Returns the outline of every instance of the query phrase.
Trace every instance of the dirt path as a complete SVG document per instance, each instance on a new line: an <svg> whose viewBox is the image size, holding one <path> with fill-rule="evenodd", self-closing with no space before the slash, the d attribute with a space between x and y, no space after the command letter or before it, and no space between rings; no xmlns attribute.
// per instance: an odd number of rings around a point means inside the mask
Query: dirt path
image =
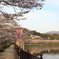
<svg viewBox="0 0 59 59"><path fill-rule="evenodd" d="M11 45L10 47L4 50L4 52L0 53L0 59L17 59L17 55L15 50L14 49L14 45Z"/></svg>

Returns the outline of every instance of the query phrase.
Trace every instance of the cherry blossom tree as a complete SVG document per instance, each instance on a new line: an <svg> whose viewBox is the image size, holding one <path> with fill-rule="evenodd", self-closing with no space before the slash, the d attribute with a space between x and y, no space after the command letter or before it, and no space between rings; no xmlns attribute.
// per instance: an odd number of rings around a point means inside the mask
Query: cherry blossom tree
<svg viewBox="0 0 59 59"><path fill-rule="evenodd" d="M23 20L27 18L18 18L20 17L24 17L24 14L26 14L30 12L32 8L33 10L35 8L40 10L41 8L42 10L45 0L0 0L0 14L1 14L6 18L3 20L2 21L2 22L6 23L10 22L8 23L12 23L16 24L15 20L20 20L18 21ZM13 9L15 13L9 13L3 10L5 6L8 8L11 6ZM18 8L18 12L17 10ZM10 9L11 11L11 8ZM4 21L5 20L5 22Z"/></svg>

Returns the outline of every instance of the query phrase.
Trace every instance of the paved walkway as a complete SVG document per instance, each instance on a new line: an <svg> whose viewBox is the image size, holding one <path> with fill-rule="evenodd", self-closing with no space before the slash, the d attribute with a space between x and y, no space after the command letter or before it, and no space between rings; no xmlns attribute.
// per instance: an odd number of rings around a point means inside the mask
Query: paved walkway
<svg viewBox="0 0 59 59"><path fill-rule="evenodd" d="M10 47L4 50L4 52L0 53L0 59L18 59L17 56L16 51L14 49L14 45L11 45Z"/></svg>

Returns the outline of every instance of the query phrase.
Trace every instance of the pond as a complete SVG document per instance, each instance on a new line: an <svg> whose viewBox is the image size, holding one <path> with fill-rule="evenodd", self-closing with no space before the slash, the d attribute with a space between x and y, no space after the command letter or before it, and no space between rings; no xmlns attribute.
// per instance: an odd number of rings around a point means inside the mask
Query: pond
<svg viewBox="0 0 59 59"><path fill-rule="evenodd" d="M59 59L59 54L49 54L45 53L44 55L43 53L43 59Z"/></svg>
<svg viewBox="0 0 59 59"><path fill-rule="evenodd" d="M31 45L25 45L25 49L24 47L25 50L30 50L28 51L32 54L34 54L39 57L40 57L40 54L42 54L43 59L59 59L59 45L33 45L29 44Z"/></svg>

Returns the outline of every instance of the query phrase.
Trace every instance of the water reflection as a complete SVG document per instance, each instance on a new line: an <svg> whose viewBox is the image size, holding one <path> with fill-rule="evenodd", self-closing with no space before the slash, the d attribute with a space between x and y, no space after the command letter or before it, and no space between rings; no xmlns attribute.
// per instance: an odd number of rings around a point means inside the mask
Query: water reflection
<svg viewBox="0 0 59 59"><path fill-rule="evenodd" d="M25 50L29 50L31 54L37 54L37 55L39 58L41 53L42 55L41 59L59 59L59 46L53 46L43 45L39 46L41 45L25 45Z"/></svg>
<svg viewBox="0 0 59 59"><path fill-rule="evenodd" d="M59 59L59 54L43 54L43 59Z"/></svg>
<svg viewBox="0 0 59 59"><path fill-rule="evenodd" d="M34 45L36 46L32 45L26 45L25 48L25 50L29 50L31 54L32 53L33 55L33 53L37 54L38 53L59 53L59 46L46 46Z"/></svg>

